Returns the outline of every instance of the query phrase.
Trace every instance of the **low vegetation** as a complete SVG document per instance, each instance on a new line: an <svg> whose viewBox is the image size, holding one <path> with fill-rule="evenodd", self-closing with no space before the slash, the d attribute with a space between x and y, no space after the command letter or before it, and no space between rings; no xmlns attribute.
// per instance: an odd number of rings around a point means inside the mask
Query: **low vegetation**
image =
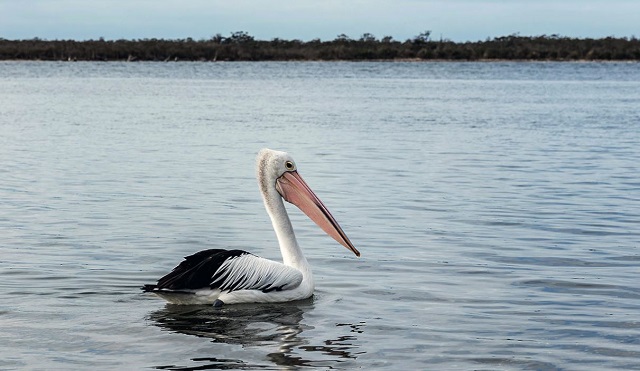
<svg viewBox="0 0 640 371"><path fill-rule="evenodd" d="M313 40L309 41L274 39L267 41L257 40L246 32L234 32L228 38L218 34L207 40L180 39L176 40L156 39L124 40L89 40L85 41L32 39L28 40L9 40L0 38L0 60L37 60L130 61L268 61L315 60L329 61L342 60L457 60L466 61L489 60L512 60L561 61L596 60L640 61L640 41L634 37L626 38L579 39L549 35L529 37L513 35L473 42L455 42L448 40L433 40L428 30L406 41L398 41L389 36L379 39L368 33L355 40L343 34L330 41Z"/></svg>

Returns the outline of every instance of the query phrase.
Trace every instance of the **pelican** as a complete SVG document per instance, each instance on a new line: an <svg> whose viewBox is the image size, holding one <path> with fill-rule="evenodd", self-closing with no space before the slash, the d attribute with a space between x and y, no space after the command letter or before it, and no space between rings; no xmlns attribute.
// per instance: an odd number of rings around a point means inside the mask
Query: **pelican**
<svg viewBox="0 0 640 371"><path fill-rule="evenodd" d="M283 199L299 208L331 237L359 257L359 253L326 207L310 188L298 173L296 163L288 153L263 148L257 156L257 177L264 204L276 234L284 263L268 260L242 250L207 249L188 256L169 273L158 280L156 284L143 286L141 290L155 294L174 304L208 304L218 307L226 304L249 303L284 302L308 298L313 294L314 282L310 266L297 241L284 204Z"/></svg>

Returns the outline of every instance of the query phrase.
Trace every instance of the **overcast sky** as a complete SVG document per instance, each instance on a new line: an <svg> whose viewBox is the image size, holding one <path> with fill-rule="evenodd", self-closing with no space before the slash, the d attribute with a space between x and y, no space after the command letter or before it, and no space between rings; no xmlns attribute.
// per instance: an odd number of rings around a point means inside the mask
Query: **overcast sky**
<svg viewBox="0 0 640 371"><path fill-rule="evenodd" d="M28 39L36 37L47 39L122 39L157 38L173 39L191 37L195 39L209 38L218 33L227 36L234 31L246 31L257 39L268 40L274 38L310 40L316 38L331 40L341 33L357 39L364 33L370 33L379 38L390 36L397 40L405 40L427 30L432 31L432 37L437 39L441 37L457 41L473 41L519 33L524 36L557 34L572 37L640 37L640 0L367 0L103 0L0 0L0 39Z"/></svg>

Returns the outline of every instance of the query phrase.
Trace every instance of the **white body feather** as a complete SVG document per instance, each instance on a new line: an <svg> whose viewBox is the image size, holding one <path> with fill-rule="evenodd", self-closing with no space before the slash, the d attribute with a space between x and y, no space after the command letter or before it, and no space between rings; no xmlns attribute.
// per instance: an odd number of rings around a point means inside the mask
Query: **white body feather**
<svg viewBox="0 0 640 371"><path fill-rule="evenodd" d="M313 293L314 288L312 276L309 270L305 270L307 274L295 268L250 254L228 259L224 262L212 277L220 275L220 279L212 279L212 285L223 289L212 289L208 288L179 290L161 289L153 292L174 304L211 304L220 299L226 304L253 302L283 302L304 299L310 297ZM229 290L223 288L234 288ZM265 292L270 288L274 289Z"/></svg>

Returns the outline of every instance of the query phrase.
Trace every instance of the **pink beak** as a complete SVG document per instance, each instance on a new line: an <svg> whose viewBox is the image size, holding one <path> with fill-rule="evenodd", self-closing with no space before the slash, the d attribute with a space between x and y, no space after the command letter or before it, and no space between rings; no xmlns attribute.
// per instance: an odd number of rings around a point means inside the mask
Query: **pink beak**
<svg viewBox="0 0 640 371"><path fill-rule="evenodd" d="M301 210L330 236L342 245L353 252L356 256L360 256L359 252L353 245L337 222L326 207L322 202L309 187L299 174L295 170L290 172L285 172L282 176L277 179L276 188L282 197L287 201L295 205Z"/></svg>

